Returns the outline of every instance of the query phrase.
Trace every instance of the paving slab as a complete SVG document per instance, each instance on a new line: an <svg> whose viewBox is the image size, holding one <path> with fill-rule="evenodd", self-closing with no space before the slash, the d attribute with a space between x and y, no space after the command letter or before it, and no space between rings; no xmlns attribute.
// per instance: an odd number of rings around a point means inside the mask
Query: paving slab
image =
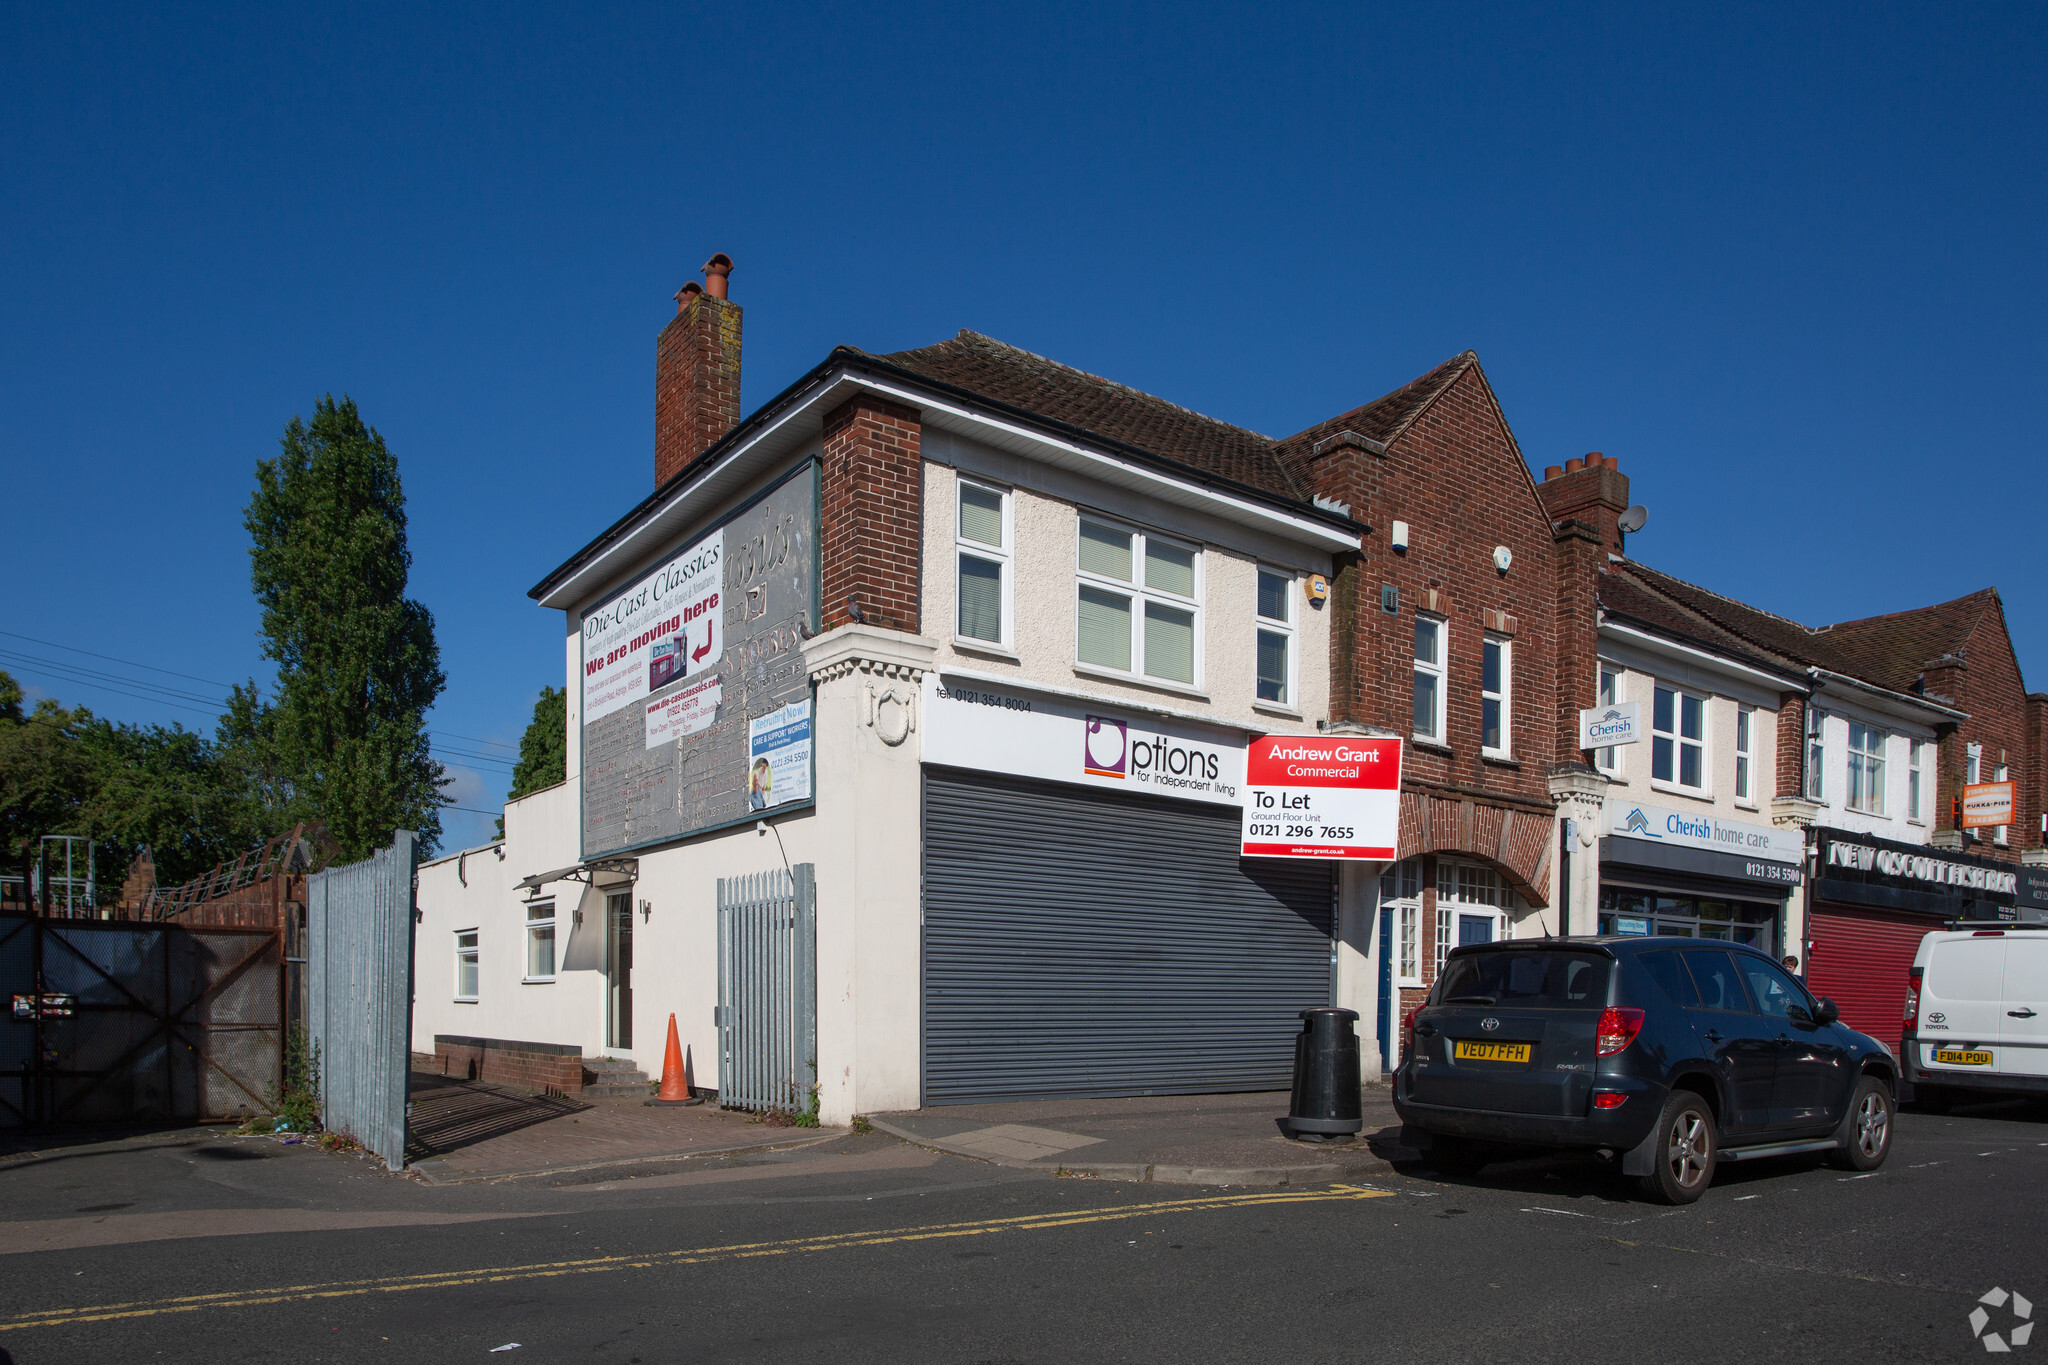
<svg viewBox="0 0 2048 1365"><path fill-rule="evenodd" d="M1365 1089L1363 1133L1355 1139L1314 1143L1292 1138L1283 1127L1290 1097L1284 1092L1220 1095L1054 1100L948 1106L869 1116L875 1127L919 1146L1007 1166L1060 1175L1161 1183L1232 1185L1276 1185L1322 1183L1390 1169L1390 1160L1406 1155L1389 1144L1399 1125L1385 1087Z"/></svg>
<svg viewBox="0 0 2048 1365"><path fill-rule="evenodd" d="M422 1072L414 1072L408 1167L428 1183L444 1184L592 1169L609 1165L741 1151L793 1149L845 1136L845 1128L806 1129L770 1126L752 1115L719 1109L713 1102L691 1107L650 1107L639 1099L570 1100L536 1096Z"/></svg>

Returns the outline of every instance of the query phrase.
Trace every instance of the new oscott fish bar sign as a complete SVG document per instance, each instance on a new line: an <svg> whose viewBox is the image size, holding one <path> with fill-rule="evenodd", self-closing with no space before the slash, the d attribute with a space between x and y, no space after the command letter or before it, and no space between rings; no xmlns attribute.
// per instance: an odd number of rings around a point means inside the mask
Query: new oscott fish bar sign
<svg viewBox="0 0 2048 1365"><path fill-rule="evenodd" d="M1398 839L1402 746L1399 738L1269 736L1252 741L1248 749L1241 854L1263 857L1393 860Z"/></svg>

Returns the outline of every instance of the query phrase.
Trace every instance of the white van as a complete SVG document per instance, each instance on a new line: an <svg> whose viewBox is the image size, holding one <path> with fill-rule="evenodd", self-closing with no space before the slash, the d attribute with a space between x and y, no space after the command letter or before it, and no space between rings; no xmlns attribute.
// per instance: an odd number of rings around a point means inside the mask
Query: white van
<svg viewBox="0 0 2048 1365"><path fill-rule="evenodd" d="M1919 1107L1939 1112L1957 1101L1998 1094L2048 1095L2048 924L1998 923L1960 926L1926 934L1919 945L1907 988L1901 1056L1905 1078Z"/></svg>

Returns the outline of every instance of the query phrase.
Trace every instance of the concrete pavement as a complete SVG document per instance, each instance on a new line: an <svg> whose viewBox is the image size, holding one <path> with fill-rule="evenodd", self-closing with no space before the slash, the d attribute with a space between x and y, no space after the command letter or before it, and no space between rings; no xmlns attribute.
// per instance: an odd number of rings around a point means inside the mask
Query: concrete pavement
<svg viewBox="0 0 2048 1365"><path fill-rule="evenodd" d="M1282 1122L1288 1110L1288 1092L1089 1100L1058 1100L948 1106L869 1117L876 1128L925 1147L1002 1166L1049 1174L1144 1183L1245 1186L1303 1185L1349 1178L1390 1169L1389 1158L1406 1155L1387 1141L1397 1125L1388 1088L1376 1085L1365 1090L1364 1129L1356 1139L1318 1143L1302 1142L1287 1135Z"/></svg>

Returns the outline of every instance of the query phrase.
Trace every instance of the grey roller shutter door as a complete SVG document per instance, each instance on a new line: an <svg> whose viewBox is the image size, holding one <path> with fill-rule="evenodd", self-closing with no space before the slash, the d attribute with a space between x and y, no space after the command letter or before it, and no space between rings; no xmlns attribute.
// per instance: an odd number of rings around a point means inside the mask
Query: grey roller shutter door
<svg viewBox="0 0 2048 1365"><path fill-rule="evenodd" d="M1330 1003L1332 872L1327 863L1238 858L1240 813L1224 807L933 768L926 771L924 802L924 1101L933 1104L1014 1098L1210 1093L1286 1088L1300 1009Z"/></svg>

